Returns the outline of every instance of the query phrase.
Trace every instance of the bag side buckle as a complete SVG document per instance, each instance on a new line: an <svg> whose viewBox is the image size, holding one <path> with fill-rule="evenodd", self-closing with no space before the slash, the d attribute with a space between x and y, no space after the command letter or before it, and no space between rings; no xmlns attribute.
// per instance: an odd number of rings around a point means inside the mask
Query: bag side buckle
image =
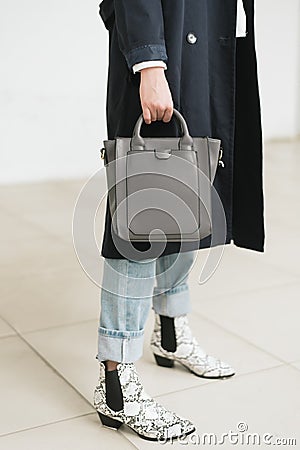
<svg viewBox="0 0 300 450"><path fill-rule="evenodd" d="M218 165L222 167L223 169L225 166L225 165L222 159L223 155L223 148L224 147L220 146L219 154Z"/></svg>
<svg viewBox="0 0 300 450"><path fill-rule="evenodd" d="M106 159L105 158L105 147L104 147L100 149L100 155L102 160Z"/></svg>

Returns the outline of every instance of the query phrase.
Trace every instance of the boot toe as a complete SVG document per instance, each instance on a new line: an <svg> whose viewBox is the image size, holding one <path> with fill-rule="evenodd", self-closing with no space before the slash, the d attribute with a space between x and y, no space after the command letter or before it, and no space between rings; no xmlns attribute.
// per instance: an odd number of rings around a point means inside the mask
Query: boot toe
<svg viewBox="0 0 300 450"><path fill-rule="evenodd" d="M189 420L187 419L185 419L182 430L182 434L184 435L188 435L195 431L196 429L195 425Z"/></svg>
<svg viewBox="0 0 300 450"><path fill-rule="evenodd" d="M207 367L205 371L202 375L203 377L210 378L225 378L231 376L235 374L235 370L228 364L220 360L210 356L208 359L207 363Z"/></svg>
<svg viewBox="0 0 300 450"><path fill-rule="evenodd" d="M160 438L160 440L165 439L173 439L182 438L190 434L196 430L195 426L190 420L177 416L177 421L168 427L165 427Z"/></svg>

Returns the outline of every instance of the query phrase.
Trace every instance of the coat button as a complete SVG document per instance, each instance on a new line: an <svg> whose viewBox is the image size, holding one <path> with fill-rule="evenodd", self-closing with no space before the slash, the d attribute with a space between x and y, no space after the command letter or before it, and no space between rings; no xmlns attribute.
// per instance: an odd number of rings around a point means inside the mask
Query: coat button
<svg viewBox="0 0 300 450"><path fill-rule="evenodd" d="M194 44L197 41L197 37L196 36L193 32L189 32L186 37L188 43L189 42L190 44Z"/></svg>

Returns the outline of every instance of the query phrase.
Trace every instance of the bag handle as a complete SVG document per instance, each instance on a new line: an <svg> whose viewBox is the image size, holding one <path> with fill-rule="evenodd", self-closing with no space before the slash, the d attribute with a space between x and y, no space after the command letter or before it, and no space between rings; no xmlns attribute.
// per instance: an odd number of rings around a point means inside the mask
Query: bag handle
<svg viewBox="0 0 300 450"><path fill-rule="evenodd" d="M184 118L181 114L177 109L173 108L173 113L177 121L180 125L182 136L179 141L179 150L193 150L193 140L189 133L187 124ZM130 150L145 150L145 142L143 138L140 134L141 128L143 121L143 114L141 114L137 120L134 128L132 137L130 143Z"/></svg>

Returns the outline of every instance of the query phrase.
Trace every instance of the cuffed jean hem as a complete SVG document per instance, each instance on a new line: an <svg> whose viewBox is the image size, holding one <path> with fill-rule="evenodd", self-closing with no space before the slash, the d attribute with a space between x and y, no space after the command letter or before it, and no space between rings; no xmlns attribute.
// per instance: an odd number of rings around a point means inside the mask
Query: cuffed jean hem
<svg viewBox="0 0 300 450"><path fill-rule="evenodd" d="M154 287L153 292L152 309L158 314L170 317L175 317L186 314L191 312L191 304L189 290L187 285L179 286L164 292L160 293L161 289Z"/></svg>
<svg viewBox="0 0 300 450"><path fill-rule="evenodd" d="M108 360L120 362L135 362L143 355L144 330L134 331L125 331L107 329L99 326L98 331L98 351L97 358L99 361Z"/></svg>

